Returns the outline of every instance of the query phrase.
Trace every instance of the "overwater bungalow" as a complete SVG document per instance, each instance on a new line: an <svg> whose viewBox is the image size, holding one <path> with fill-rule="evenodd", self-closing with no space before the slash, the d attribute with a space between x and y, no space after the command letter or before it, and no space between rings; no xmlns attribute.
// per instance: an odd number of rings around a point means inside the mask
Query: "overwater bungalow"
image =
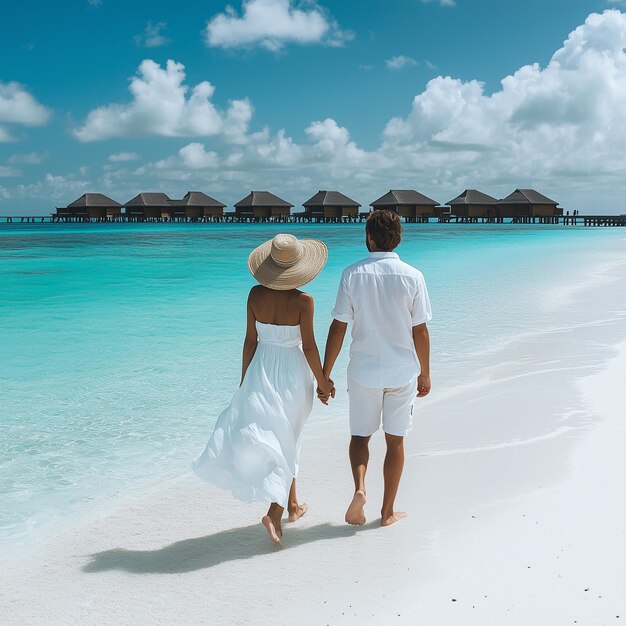
<svg viewBox="0 0 626 626"><path fill-rule="evenodd" d="M320 190L302 205L306 209L303 218L318 221L349 221L358 218L359 209L361 205L345 195L337 191L332 191Z"/></svg>
<svg viewBox="0 0 626 626"><path fill-rule="evenodd" d="M558 203L554 201L533 189L517 189L505 198L498 201L497 206L499 216L503 218L508 217L516 221L520 221L524 222L536 218L540 218L540 221L552 221L563 214L563 210L557 207Z"/></svg>
<svg viewBox="0 0 626 626"><path fill-rule="evenodd" d="M289 218L291 209L293 205L271 193L266 191L251 191L250 194L235 204L235 217L241 220L264 221L270 219L280 221L285 221Z"/></svg>
<svg viewBox="0 0 626 626"><path fill-rule="evenodd" d="M197 221L221 220L223 216L223 212L226 205L202 192L196 191L188 191L181 200L171 200L172 219L177 219Z"/></svg>
<svg viewBox="0 0 626 626"><path fill-rule="evenodd" d="M460 195L446 203L450 208L450 212L460 221L467 221L471 222L478 221L479 218L495 219L498 200L495 198L475 189L466 189Z"/></svg>
<svg viewBox="0 0 626 626"><path fill-rule="evenodd" d="M435 213L435 208L438 204L438 202L415 190L391 190L370 204L374 210L379 210L384 209L393 211L410 222L426 220Z"/></svg>
<svg viewBox="0 0 626 626"><path fill-rule="evenodd" d="M100 193L85 193L77 199L63 208L57 208L55 217L61 220L65 219L76 220L90 219L103 220L112 220L120 217L122 205L114 200Z"/></svg>
<svg viewBox="0 0 626 626"><path fill-rule="evenodd" d="M160 192L150 192L139 194L130 200L124 205L127 218L140 221L148 219L151 220L159 220L163 219L168 220L171 218L171 201L167 194Z"/></svg>

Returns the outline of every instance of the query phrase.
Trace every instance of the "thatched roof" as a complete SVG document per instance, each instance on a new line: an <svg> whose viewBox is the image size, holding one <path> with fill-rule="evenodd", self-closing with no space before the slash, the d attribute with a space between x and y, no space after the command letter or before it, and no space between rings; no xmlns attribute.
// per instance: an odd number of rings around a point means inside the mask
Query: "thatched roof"
<svg viewBox="0 0 626 626"><path fill-rule="evenodd" d="M438 202L414 190L391 190L370 204L370 206L375 207L395 206L404 205L428 205L437 206Z"/></svg>
<svg viewBox="0 0 626 626"><path fill-rule="evenodd" d="M224 208L226 205L202 192L196 191L188 191L181 202L184 206L195 207L211 207Z"/></svg>
<svg viewBox="0 0 626 626"><path fill-rule="evenodd" d="M550 199L533 189L516 189L515 191L505 198L497 202L500 204L525 204L523 205L531 204L552 205L557 206L558 203Z"/></svg>
<svg viewBox="0 0 626 626"><path fill-rule="evenodd" d="M497 199L493 197L474 189L466 189L465 191L455 198L446 203L448 206L469 205L484 205L497 204Z"/></svg>
<svg viewBox="0 0 626 626"><path fill-rule="evenodd" d="M123 206L127 207L169 207L171 204L171 200L165 193L159 192L150 192L146 193L141 193L130 200Z"/></svg>
<svg viewBox="0 0 626 626"><path fill-rule="evenodd" d="M361 205L338 191L318 191L315 195L302 204L306 207L339 206L344 207L360 207Z"/></svg>
<svg viewBox="0 0 626 626"><path fill-rule="evenodd" d="M123 205L100 193L85 193L66 207L69 208L89 208L93 207L114 208L119 208Z"/></svg>
<svg viewBox="0 0 626 626"><path fill-rule="evenodd" d="M271 193L266 191L252 191L250 194L235 204L234 206L238 208L255 207L293 207L293 205Z"/></svg>

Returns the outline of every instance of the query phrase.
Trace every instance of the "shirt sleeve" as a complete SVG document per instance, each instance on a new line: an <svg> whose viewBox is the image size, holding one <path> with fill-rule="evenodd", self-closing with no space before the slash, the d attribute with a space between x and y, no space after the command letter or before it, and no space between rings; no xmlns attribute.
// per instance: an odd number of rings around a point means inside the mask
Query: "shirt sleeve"
<svg viewBox="0 0 626 626"><path fill-rule="evenodd" d="M432 314L430 301L424 278L421 272L418 278L416 292L413 300L411 313L412 319L412 325L415 326L428 322L432 319Z"/></svg>
<svg viewBox="0 0 626 626"><path fill-rule="evenodd" d="M335 305L332 311L331 316L338 321L345 323L349 323L353 321L354 315L354 311L349 292L347 277L345 273L342 276L339 286Z"/></svg>

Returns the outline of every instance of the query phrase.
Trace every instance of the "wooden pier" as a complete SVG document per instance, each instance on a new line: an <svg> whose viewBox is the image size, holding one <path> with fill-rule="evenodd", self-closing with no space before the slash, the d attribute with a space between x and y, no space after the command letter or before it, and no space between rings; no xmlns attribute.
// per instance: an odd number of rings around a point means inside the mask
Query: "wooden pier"
<svg viewBox="0 0 626 626"><path fill-rule="evenodd" d="M107 217L95 217L60 215L54 214L48 215L0 216L0 223L16 224L35 223L185 223L283 223L290 224L305 223L328 224L349 223L363 223L370 212L361 212L354 216L330 217L315 216L311 217L303 213L265 217L239 216L234 213L227 212L220 216L191 217L179 216L146 217L122 215ZM544 216L516 218L486 217L463 217L452 214L443 214L437 217L431 216L407 217L403 218L406 223L432 223L485 224L561 224L566 226L609 227L626 226L626 214L611 215Z"/></svg>
<svg viewBox="0 0 626 626"><path fill-rule="evenodd" d="M576 216L583 221L584 226L622 226L626 226L626 213L621 215Z"/></svg>

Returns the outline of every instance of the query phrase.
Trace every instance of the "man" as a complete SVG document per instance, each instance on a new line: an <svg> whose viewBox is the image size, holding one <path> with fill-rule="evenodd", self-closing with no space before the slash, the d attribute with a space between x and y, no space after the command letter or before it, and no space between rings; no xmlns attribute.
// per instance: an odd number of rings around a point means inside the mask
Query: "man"
<svg viewBox="0 0 626 626"><path fill-rule="evenodd" d="M398 215L386 210L375 210L368 218L366 224L366 244L371 255L345 269L342 276L327 340L324 363L324 374L329 380L334 365L342 347L348 323L352 323L352 338L348 371L348 385L351 438L349 453L355 487L354 496L344 519L350 524L361 525L365 523L364 507L366 500L365 476L369 458L369 440L382 424L388 449L384 461L384 494L381 512L381 526L389 526L407 515L393 510L404 462L403 438L411 430L414 398L427 396L431 388L429 362L430 341L426 323L431 319L431 308L424 279L420 271L402 261L394 251L401 241L402 224ZM322 402L328 402L328 396L317 391Z"/></svg>

